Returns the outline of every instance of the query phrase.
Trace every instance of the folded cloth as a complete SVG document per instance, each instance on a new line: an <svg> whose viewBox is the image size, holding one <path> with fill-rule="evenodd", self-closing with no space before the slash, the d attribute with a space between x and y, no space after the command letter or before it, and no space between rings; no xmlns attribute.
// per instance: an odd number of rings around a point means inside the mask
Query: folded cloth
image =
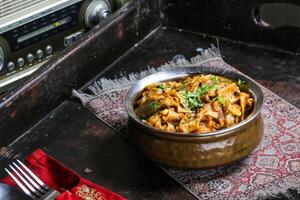
<svg viewBox="0 0 300 200"><path fill-rule="evenodd" d="M27 157L27 161L26 165L49 187L58 191L61 193L55 200L79 200L83 199L90 200L125 200L125 198L103 187L93 183L81 177L76 173L65 166L55 159L48 155L44 152L39 149ZM17 186L15 182L8 176L1 180L8 185Z"/></svg>

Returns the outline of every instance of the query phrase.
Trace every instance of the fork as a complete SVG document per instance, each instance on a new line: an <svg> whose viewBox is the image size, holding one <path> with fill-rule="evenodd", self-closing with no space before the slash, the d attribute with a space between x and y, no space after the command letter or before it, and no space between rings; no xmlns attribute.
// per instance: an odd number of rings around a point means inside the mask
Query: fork
<svg viewBox="0 0 300 200"><path fill-rule="evenodd" d="M13 173L6 168L5 169L5 170L8 174L21 189L29 196L33 199L36 200L52 200L59 195L59 192L51 189L43 182L27 167L20 161L17 158L17 165L15 161L10 165L9 166Z"/></svg>

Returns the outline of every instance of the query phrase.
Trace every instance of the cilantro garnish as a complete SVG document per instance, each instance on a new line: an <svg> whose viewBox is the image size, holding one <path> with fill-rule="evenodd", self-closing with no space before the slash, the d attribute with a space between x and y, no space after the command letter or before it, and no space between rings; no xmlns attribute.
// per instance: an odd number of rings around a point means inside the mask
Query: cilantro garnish
<svg viewBox="0 0 300 200"><path fill-rule="evenodd" d="M249 86L246 82L239 79L237 82L237 86L239 87L240 91L245 92L249 92Z"/></svg>
<svg viewBox="0 0 300 200"><path fill-rule="evenodd" d="M225 99L221 96L219 95L212 99L214 101L218 101L223 105L225 105L229 103L229 100L227 99Z"/></svg>
<svg viewBox="0 0 300 200"><path fill-rule="evenodd" d="M149 106L151 110L155 110L159 109L160 105L158 102L154 101L153 101L149 103Z"/></svg>
<svg viewBox="0 0 300 200"><path fill-rule="evenodd" d="M200 90L196 90L192 92L187 92L186 90L182 90L181 92L180 90L180 94L183 96L185 103L186 103L188 108L192 110L194 110L200 107L201 105L202 107L202 102L200 98L201 96L201 92Z"/></svg>
<svg viewBox="0 0 300 200"><path fill-rule="evenodd" d="M219 82L218 77L214 75L212 75L210 79L216 84L220 83Z"/></svg>
<svg viewBox="0 0 300 200"><path fill-rule="evenodd" d="M216 90L218 89L218 85L215 84L213 85L202 84L201 87L196 89L192 92L187 92L183 86L182 91L181 89L180 93L184 99L185 102L187 106L190 110L194 110L198 108L203 106L203 104L201 100L201 96L207 93L211 90Z"/></svg>
<svg viewBox="0 0 300 200"><path fill-rule="evenodd" d="M226 100L221 96L217 96L218 101L222 104L225 105L226 104Z"/></svg>
<svg viewBox="0 0 300 200"><path fill-rule="evenodd" d="M245 81L238 79L237 85L241 85L245 83Z"/></svg>
<svg viewBox="0 0 300 200"><path fill-rule="evenodd" d="M201 94L202 95L208 92L208 91L210 87L211 86L205 85L207 84L202 84L200 91L199 91Z"/></svg>
<svg viewBox="0 0 300 200"><path fill-rule="evenodd" d="M161 90L162 92L165 88L165 87L162 83L158 85L157 88Z"/></svg>
<svg viewBox="0 0 300 200"><path fill-rule="evenodd" d="M218 89L218 85L211 85L210 87L209 85L209 90L217 90Z"/></svg>

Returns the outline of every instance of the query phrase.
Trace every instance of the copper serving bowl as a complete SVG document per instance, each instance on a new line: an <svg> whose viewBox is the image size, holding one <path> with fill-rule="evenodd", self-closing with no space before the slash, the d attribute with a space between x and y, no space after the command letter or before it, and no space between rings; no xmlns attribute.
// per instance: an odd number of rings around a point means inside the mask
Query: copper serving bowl
<svg viewBox="0 0 300 200"><path fill-rule="evenodd" d="M149 159L164 165L188 168L203 168L214 167L230 163L238 160L250 154L258 145L262 139L263 135L263 121L261 113L263 102L263 93L259 86L250 78L238 72L215 67L197 66L199 67L190 67L178 68L153 74L142 79L133 85L128 92L125 101L125 105L129 118L127 127L129 140ZM166 132L149 126L142 122L135 114L133 106L135 100L138 94L148 85L157 82L173 80L179 79L198 74L212 74L227 77L233 80L240 79L248 83L252 97L254 98L254 107L252 113L245 119L239 123L231 127L211 132L198 134L196 133L185 134L174 132Z"/></svg>

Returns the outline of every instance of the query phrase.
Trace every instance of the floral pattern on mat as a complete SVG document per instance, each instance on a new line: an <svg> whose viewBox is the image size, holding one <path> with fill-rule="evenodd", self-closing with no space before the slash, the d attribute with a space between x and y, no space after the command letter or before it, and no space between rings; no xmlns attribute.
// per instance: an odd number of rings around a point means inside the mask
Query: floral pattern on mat
<svg viewBox="0 0 300 200"><path fill-rule="evenodd" d="M265 99L264 107L262 112L265 124L265 130L264 137L260 145L247 158L232 164L216 168L193 170L177 169L169 167L160 167L199 199L236 199L240 200L247 199L255 199L261 196L275 195L280 192L284 193L289 187L300 191L300 110L290 104L267 89L263 88ZM106 90L85 102L85 106L94 113L97 117L118 130L126 126L126 121L127 117L124 108L123 100L130 85L113 90ZM228 65L220 58L206 63L204 65L224 67L236 70Z"/></svg>

